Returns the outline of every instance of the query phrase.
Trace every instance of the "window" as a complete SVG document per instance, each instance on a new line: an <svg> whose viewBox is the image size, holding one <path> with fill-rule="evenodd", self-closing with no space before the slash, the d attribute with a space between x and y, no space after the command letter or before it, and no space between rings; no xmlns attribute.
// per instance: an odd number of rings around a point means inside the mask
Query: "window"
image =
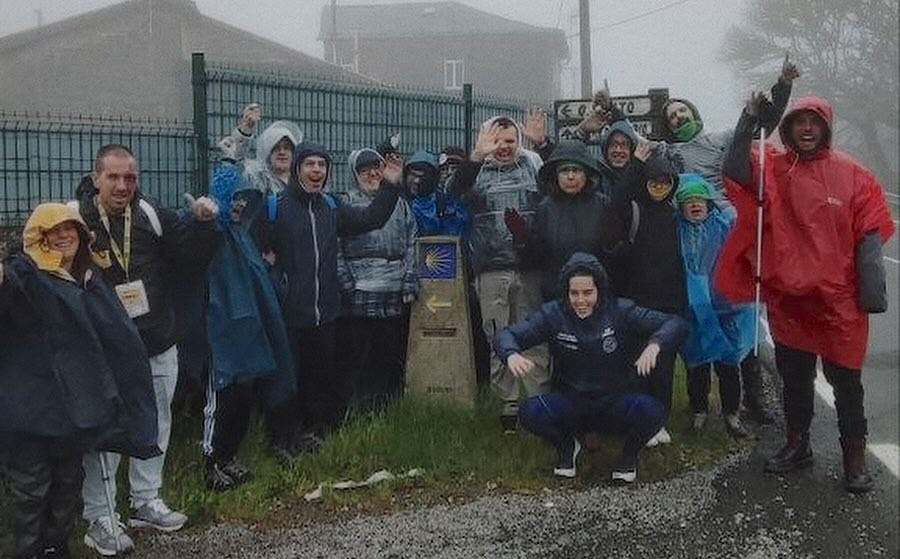
<svg viewBox="0 0 900 559"><path fill-rule="evenodd" d="M464 79L464 61L460 59L455 60L445 60L444 71L444 88L447 90L462 90L465 77Z"/></svg>

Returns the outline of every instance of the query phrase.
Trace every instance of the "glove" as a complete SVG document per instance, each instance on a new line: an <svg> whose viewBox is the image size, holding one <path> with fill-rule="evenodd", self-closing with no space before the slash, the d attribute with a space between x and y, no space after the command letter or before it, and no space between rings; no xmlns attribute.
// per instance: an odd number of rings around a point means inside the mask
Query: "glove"
<svg viewBox="0 0 900 559"><path fill-rule="evenodd" d="M507 208L504 213L504 218L507 228L511 234L515 245L524 245L526 242L528 234L528 225L525 219L513 208Z"/></svg>

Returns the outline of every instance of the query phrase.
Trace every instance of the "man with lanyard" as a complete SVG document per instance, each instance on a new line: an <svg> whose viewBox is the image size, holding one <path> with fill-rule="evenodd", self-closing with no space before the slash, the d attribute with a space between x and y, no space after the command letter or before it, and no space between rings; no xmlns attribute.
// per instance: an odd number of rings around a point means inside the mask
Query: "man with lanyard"
<svg viewBox="0 0 900 559"><path fill-rule="evenodd" d="M171 429L171 404L177 382L178 368L173 278L176 267L180 270L192 265L204 266L219 236L213 220L218 210L213 200L203 197L192 202L191 211L183 216L159 207L143 196L138 187L138 165L133 153L124 145L113 144L102 147L96 155L93 177L94 190L84 188L77 203L79 211L96 239L96 250L110 250L112 265L103 272L104 281L114 288L129 315L135 322L149 355L157 406L160 456L147 460L130 460L129 477L131 503L130 526L149 527L165 531L177 531L187 522L187 516L169 509L160 497L163 467ZM84 457L83 515L90 525L84 539L87 546L104 555L110 555L131 550L135 544L122 530L118 518L110 518L101 470L101 457L96 453L89 453ZM106 454L102 457L108 467L113 499L115 503L115 481L120 455Z"/></svg>

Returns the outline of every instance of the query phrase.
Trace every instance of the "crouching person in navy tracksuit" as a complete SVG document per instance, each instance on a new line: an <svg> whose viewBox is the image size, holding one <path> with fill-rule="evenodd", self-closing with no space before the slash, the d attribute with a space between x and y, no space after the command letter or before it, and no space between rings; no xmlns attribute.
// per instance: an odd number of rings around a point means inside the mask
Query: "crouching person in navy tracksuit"
<svg viewBox="0 0 900 559"><path fill-rule="evenodd" d="M630 386L630 366L627 348L646 337L647 343L635 364L639 375L646 376L653 368L661 350L677 347L687 333L687 323L679 317L639 307L629 300L610 297L606 272L594 256L581 252L573 254L561 270L560 278L566 297L546 303L525 320L503 330L496 336L495 349L499 357L517 377L525 374L534 364L520 353L525 349L547 341L553 345L555 359L554 386L550 393L529 398L519 409L519 422L523 427L551 443L557 451L559 458L553 474L564 477L575 477L575 461L582 447L575 437L583 432L596 431L625 436L625 442L612 474L612 479L628 483L636 480L637 454L664 423L666 414L662 403L651 396L634 392Z"/></svg>

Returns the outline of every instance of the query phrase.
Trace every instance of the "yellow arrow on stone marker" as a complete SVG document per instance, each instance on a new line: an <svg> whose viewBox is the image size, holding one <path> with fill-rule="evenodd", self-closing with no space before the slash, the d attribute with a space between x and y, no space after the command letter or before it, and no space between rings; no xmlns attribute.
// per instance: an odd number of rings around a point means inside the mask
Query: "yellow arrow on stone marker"
<svg viewBox="0 0 900 559"><path fill-rule="evenodd" d="M436 313L438 309L448 309L452 307L451 301L445 301L439 300L436 294L432 294L425 302L426 306L432 314Z"/></svg>

